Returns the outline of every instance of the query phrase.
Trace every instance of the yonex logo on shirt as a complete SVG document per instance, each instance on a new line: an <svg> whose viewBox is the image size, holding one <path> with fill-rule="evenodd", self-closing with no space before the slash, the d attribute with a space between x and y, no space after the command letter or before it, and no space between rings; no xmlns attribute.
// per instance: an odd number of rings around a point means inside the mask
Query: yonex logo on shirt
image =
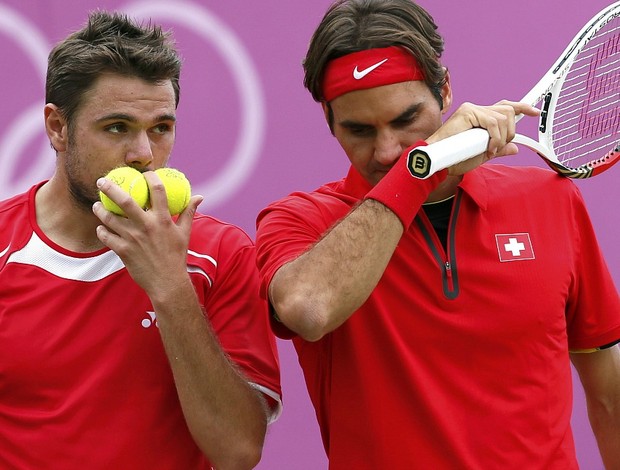
<svg viewBox="0 0 620 470"><path fill-rule="evenodd" d="M150 327L154 324L157 328L158 326L156 318L156 315L154 311L147 311L146 313L148 314L149 318L144 318L141 322L141 326L146 329Z"/></svg>
<svg viewBox="0 0 620 470"><path fill-rule="evenodd" d="M525 260L531 260L535 259L534 253L529 233L516 233L514 234L495 234L498 252L500 262L503 262Z"/></svg>

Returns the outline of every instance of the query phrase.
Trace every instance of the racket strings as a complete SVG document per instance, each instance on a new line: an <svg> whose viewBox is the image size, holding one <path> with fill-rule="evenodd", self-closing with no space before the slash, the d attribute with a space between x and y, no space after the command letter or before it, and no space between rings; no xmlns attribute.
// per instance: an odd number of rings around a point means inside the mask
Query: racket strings
<svg viewBox="0 0 620 470"><path fill-rule="evenodd" d="M593 91L583 86L588 74L589 64L585 64L580 67L573 66L572 71L575 74L567 79L562 89L561 101L564 111L569 117L556 120L560 125L566 121L573 118L572 114L575 109L580 110L583 105L583 100ZM606 65L602 70L598 71L598 75L604 75L606 82L605 86L612 87L615 85L614 81L620 78L620 57ZM597 92L599 99L611 100L617 96L611 93L602 94ZM601 107L600 105L593 110L597 110Z"/></svg>
<svg viewBox="0 0 620 470"><path fill-rule="evenodd" d="M551 99L556 100L551 116L551 143L559 162L571 168L576 168L596 161L618 146L620 130L620 19L615 16L602 27L593 33L585 45L577 54L566 73L561 91Z"/></svg>
<svg viewBox="0 0 620 470"><path fill-rule="evenodd" d="M563 118L558 118L556 122L561 127L565 125L565 122L575 118L574 111L579 110L583 107L583 100L594 91L583 85L591 71L591 62L593 58L593 54L585 55L582 53L578 58L571 68L571 74L564 83L561 94L561 101L565 114ZM599 91L594 94L602 101L611 101L613 105L618 95L610 92L605 93L601 93L605 86L610 91L616 86L620 77L620 54L618 58L600 67L597 71L597 75L604 77L604 81L600 81ZM592 107L592 103L590 103L592 111L596 112L608 104L603 102L597 106Z"/></svg>

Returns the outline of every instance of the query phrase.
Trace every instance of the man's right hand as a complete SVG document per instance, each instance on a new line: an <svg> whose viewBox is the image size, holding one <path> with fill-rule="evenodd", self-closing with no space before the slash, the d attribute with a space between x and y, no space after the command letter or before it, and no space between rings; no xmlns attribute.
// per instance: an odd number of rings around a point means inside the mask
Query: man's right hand
<svg viewBox="0 0 620 470"><path fill-rule="evenodd" d="M463 103L444 123L436 132L425 140L430 144L472 128L481 128L486 129L490 137L486 152L448 168L449 175L461 175L477 167L493 158L511 155L518 153L518 147L511 142L515 135L516 122L514 117L519 114L530 116L538 116L541 111L525 103L503 100L491 106L481 106L470 103Z"/></svg>

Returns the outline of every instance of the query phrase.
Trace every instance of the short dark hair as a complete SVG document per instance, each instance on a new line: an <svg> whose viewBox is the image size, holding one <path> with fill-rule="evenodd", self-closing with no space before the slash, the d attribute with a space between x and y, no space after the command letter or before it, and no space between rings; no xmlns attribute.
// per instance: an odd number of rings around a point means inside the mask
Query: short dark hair
<svg viewBox="0 0 620 470"><path fill-rule="evenodd" d="M428 12L418 5L409 0L338 0L330 6L313 35L303 65L305 74L304 84L316 102L324 101L322 86L325 69L329 61L345 55L363 50L393 46L400 46L408 50L417 60L425 75L425 81L441 105L441 88L446 82L446 70L439 61L444 49L444 41L437 31L437 26Z"/></svg>
<svg viewBox="0 0 620 470"><path fill-rule="evenodd" d="M141 25L122 14L97 10L89 14L88 20L83 28L73 33L55 46L49 54L46 81L46 102L55 104L70 126L73 118L81 103L84 95L101 75L111 73L140 78L153 83L171 81L175 94L176 105L178 105L180 94L179 80L182 61L171 38L171 33L162 31L161 27L150 24Z"/></svg>

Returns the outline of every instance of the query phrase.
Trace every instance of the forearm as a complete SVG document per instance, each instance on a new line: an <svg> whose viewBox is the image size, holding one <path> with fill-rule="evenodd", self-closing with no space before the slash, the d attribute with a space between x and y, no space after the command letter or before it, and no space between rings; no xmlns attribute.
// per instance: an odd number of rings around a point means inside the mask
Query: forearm
<svg viewBox="0 0 620 470"><path fill-rule="evenodd" d="M196 297L191 283L188 279L180 284L170 296L160 295L154 304L163 343L169 359L181 405L189 428L196 442L217 469L252 469L259 461L265 436L267 419L265 403L259 392L252 388L226 357L204 316Z"/></svg>
<svg viewBox="0 0 620 470"><path fill-rule="evenodd" d="M296 259L280 268L271 281L269 294L271 303L280 319L289 328L308 340L317 340L342 324L366 301L379 281L401 238L432 191L446 179L447 171L438 172L425 181L412 177L407 167L406 157L402 157L392 169L366 196L365 200L339 222L312 247Z"/></svg>
<svg viewBox="0 0 620 470"><path fill-rule="evenodd" d="M616 400L615 403L604 406L601 404L588 404L588 412L590 421L604 465L606 469L620 469L620 400Z"/></svg>
<svg viewBox="0 0 620 470"><path fill-rule="evenodd" d="M342 324L368 297L380 279L403 233L403 227L399 219L381 203L373 200L366 200L330 230L316 245L299 257L278 270L270 286L270 300L280 319L290 328L308 340L315 340Z"/></svg>
<svg viewBox="0 0 620 470"><path fill-rule="evenodd" d="M615 358L615 367L609 371L609 375L605 379L607 391L604 395L586 395L589 420L604 464L606 469L620 469L620 352L617 345L612 353ZM600 352L591 354L602 354Z"/></svg>
<svg viewBox="0 0 620 470"><path fill-rule="evenodd" d="M572 362L579 374L585 393L590 423L598 444L602 459L607 469L620 469L620 347L616 345L608 349L590 353L575 353L571 355Z"/></svg>

